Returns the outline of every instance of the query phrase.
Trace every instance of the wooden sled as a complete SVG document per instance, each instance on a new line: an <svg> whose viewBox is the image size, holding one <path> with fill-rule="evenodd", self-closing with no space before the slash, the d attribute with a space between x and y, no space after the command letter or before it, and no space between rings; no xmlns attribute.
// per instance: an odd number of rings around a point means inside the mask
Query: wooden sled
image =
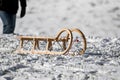
<svg viewBox="0 0 120 80"><path fill-rule="evenodd" d="M79 51L79 54L84 54L84 53L86 49L86 39L83 33L78 29L77 28L73 29L69 29L63 28L65 29L61 29L58 33L56 37L47 37L31 36L18 36L19 40L20 40L20 44L19 49L15 52L20 53L31 53L35 54L33 53L44 54L66 54L68 52L69 54L70 49L71 49L74 42L78 42L79 41L73 40L73 34L74 32L79 34L79 36L83 39L82 41L83 43L81 51ZM29 50L25 50L24 47L25 41L31 41L31 48ZM42 51L40 46L43 41L45 44L44 48L45 47L44 51L43 49ZM60 46L59 48L61 47L61 49L59 49L58 50L58 46Z"/></svg>

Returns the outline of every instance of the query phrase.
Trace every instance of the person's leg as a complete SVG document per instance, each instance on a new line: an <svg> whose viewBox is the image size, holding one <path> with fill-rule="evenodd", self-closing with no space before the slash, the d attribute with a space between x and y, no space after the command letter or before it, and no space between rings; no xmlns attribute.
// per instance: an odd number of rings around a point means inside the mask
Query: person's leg
<svg viewBox="0 0 120 80"><path fill-rule="evenodd" d="M15 26L16 20L16 15L14 15L7 13L3 11L0 11L0 16L2 20L3 24L3 34L9 34L14 33Z"/></svg>
<svg viewBox="0 0 120 80"><path fill-rule="evenodd" d="M13 15L9 16L10 21L9 19L10 22L11 20L10 24L11 22L10 31L12 33L14 33L16 21L16 15Z"/></svg>

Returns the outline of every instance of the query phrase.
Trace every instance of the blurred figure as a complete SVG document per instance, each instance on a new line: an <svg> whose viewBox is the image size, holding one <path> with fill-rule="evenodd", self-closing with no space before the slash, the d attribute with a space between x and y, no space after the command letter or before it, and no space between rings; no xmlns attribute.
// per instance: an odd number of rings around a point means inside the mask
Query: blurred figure
<svg viewBox="0 0 120 80"><path fill-rule="evenodd" d="M21 16L21 18L25 16L26 10L26 0L0 0L0 16L3 23L3 34L13 34L15 29L16 19L16 15L18 10L19 4L20 1L21 11L20 18Z"/></svg>

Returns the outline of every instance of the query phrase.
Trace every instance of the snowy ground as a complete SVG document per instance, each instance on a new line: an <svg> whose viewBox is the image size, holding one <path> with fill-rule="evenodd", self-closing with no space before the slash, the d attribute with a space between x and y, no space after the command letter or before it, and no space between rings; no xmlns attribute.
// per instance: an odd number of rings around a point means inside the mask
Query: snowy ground
<svg viewBox="0 0 120 80"><path fill-rule="evenodd" d="M120 32L119 29L120 31L120 1L118 0L83 0L85 1L77 0L38 0L27 0L27 10L26 17L25 17L22 19L19 18L20 9L19 11L16 25L17 25L16 28L15 32L18 33L33 34L38 35L41 33L43 33L51 35L57 34L55 33L62 28L66 27L71 28L76 27L80 29L84 32L86 36L92 36L90 35L97 36L119 36ZM2 26L0 26L0 33L2 33ZM1 21L0 24L1 25L2 25Z"/></svg>
<svg viewBox="0 0 120 80"><path fill-rule="evenodd" d="M19 41L12 36L10 37L2 37L0 40L1 48L0 55L0 80L43 80L86 80L119 80L120 78L119 76L120 72L120 38L113 38L107 37L109 38L97 37L88 37L87 40L87 45L88 43L87 49L84 55L73 56L71 55L47 55L41 54L43 55L37 54L18 54L14 53L14 51L18 45L18 43Z"/></svg>
<svg viewBox="0 0 120 80"><path fill-rule="evenodd" d="M24 34L41 35L52 36L56 35L56 32L65 27L70 28L79 28L85 35L87 39L87 49L84 55L75 56L67 55L50 55L28 54L15 54L14 52L19 44L19 42L14 36L10 35L0 35L0 80L120 80L120 34L120 1L118 0L64 0L27 0L28 4L26 16L22 19L19 18L19 13L16 15L18 16L17 20L15 33ZM0 33L2 33L2 23L0 20Z"/></svg>

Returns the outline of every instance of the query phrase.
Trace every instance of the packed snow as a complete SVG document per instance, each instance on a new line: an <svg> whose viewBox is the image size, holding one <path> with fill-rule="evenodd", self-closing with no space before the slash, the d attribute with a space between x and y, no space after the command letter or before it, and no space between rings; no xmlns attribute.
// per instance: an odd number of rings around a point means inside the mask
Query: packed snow
<svg viewBox="0 0 120 80"><path fill-rule="evenodd" d="M78 28L85 34L87 41L87 48L85 54L81 55L57 55L35 54L28 54L30 53L25 54L15 53L19 46L19 40L18 38L17 40L16 35L9 34L11 35L2 34L2 23L0 20L0 76L0 80L120 80L120 25L120 1L118 0L64 0L27 0L27 5L28 5L27 9L26 16L22 19L19 18L20 10L17 16L17 20L15 33L17 33L20 35L34 35L38 36L42 35L49 36L53 36L62 28ZM26 45L29 47L29 44Z"/></svg>

